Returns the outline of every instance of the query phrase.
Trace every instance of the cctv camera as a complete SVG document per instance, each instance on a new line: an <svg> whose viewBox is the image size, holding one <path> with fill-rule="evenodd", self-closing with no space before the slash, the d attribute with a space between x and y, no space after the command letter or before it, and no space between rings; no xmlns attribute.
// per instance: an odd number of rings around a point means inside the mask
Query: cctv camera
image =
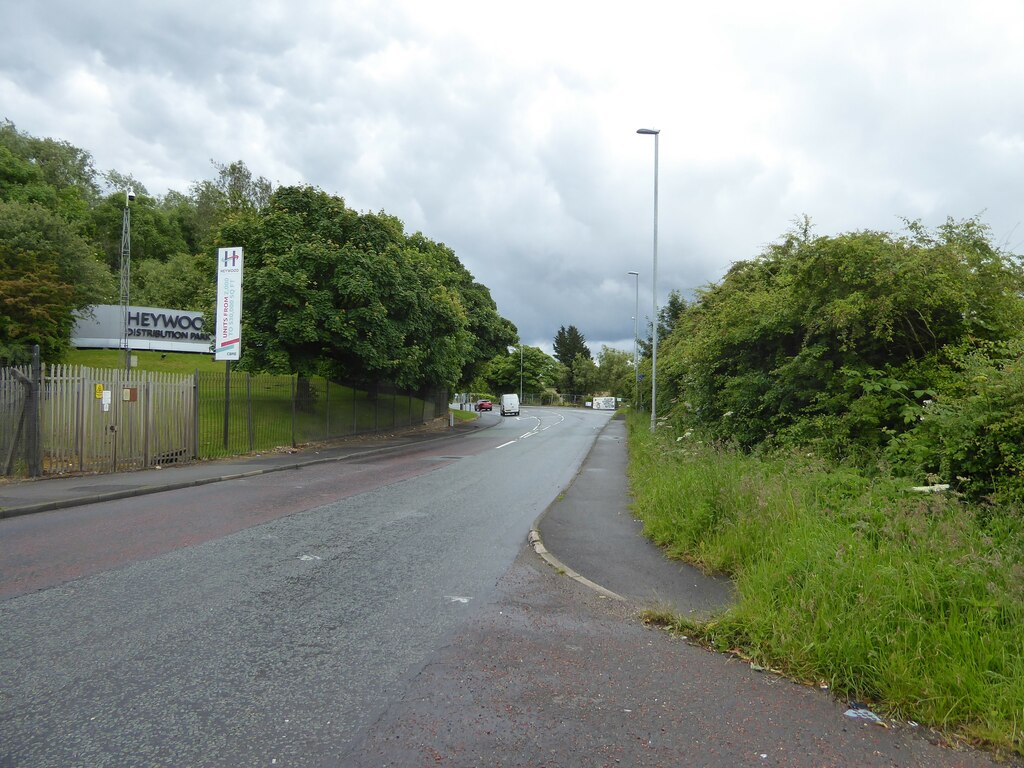
<svg viewBox="0 0 1024 768"><path fill-rule="evenodd" d="M127 199L130 203L130 201L134 201L136 197L135 193L133 189L128 189L127 192Z"/></svg>

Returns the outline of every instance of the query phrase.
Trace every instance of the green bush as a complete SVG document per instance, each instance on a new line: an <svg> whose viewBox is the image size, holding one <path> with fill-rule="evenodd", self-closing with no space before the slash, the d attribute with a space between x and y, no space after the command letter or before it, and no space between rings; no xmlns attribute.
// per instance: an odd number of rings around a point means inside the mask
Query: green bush
<svg viewBox="0 0 1024 768"><path fill-rule="evenodd" d="M957 355L956 367L960 375L923 408L917 426L892 441L887 454L898 467L951 484L971 498L1018 507L1024 502L1024 366L1021 359L1024 343L991 345Z"/></svg>

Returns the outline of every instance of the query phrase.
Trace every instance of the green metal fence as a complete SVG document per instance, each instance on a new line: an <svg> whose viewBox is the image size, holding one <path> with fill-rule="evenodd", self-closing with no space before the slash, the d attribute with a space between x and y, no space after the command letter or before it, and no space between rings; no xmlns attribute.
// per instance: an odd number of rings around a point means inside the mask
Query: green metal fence
<svg viewBox="0 0 1024 768"><path fill-rule="evenodd" d="M443 389L411 394L386 386L370 392L323 379L234 372L228 375L196 373L198 457L209 458L337 439L353 435L382 432L426 423L447 413L447 394Z"/></svg>

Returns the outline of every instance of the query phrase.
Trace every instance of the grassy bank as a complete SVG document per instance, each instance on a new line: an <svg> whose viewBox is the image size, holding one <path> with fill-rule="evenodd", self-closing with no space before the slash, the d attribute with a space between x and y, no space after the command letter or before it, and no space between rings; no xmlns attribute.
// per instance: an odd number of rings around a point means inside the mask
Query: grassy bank
<svg viewBox="0 0 1024 768"><path fill-rule="evenodd" d="M201 372L223 372L226 364L222 361L215 361L212 355L191 353L164 353L156 351L133 351L132 355L136 357L139 369L176 373L193 374L197 369ZM122 368L125 363L123 350L107 349L70 349L65 360L70 365L81 365L98 368Z"/></svg>
<svg viewBox="0 0 1024 768"><path fill-rule="evenodd" d="M759 458L700 443L694 436L651 435L642 416L630 419L630 475L638 514L648 535L674 556L734 577L738 603L721 616L697 627L677 618L677 624L720 649L736 649L801 681L826 682L837 695L870 701L879 712L933 726L1024 755L1024 526L1019 511L980 514L946 495L919 494L895 479L868 479L853 472L815 464L809 457Z"/></svg>

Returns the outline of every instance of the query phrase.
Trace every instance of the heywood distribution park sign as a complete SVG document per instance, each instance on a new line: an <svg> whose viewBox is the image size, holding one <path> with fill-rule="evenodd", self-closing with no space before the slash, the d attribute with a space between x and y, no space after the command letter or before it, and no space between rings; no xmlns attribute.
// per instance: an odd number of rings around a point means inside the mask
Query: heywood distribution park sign
<svg viewBox="0 0 1024 768"><path fill-rule="evenodd" d="M137 306L130 306L126 315L121 305L96 305L77 315L70 346L77 348L123 348L125 335L127 335L129 347L134 350L152 350L178 352L209 353L211 349L211 336L205 329L202 313L172 309ZM127 334L123 326L126 317L128 323Z"/></svg>

